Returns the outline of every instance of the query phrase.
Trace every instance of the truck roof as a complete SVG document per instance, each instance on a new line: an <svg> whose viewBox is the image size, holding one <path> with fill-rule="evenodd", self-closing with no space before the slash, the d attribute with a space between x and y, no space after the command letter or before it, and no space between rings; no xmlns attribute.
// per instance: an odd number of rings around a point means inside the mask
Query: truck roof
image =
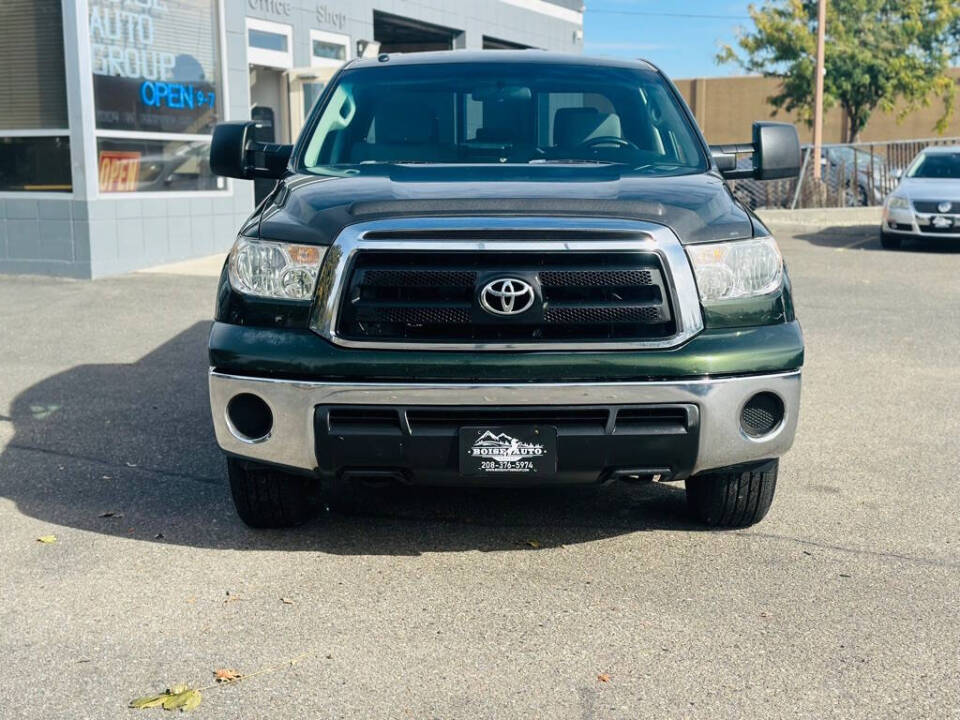
<svg viewBox="0 0 960 720"><path fill-rule="evenodd" d="M960 145L955 144L951 145L929 146L920 151L927 154L954 154L960 152Z"/></svg>
<svg viewBox="0 0 960 720"><path fill-rule="evenodd" d="M402 53L389 53L387 61L381 61L378 57L357 59L349 64L350 68L382 67L400 65L457 64L481 64L514 63L572 65L591 67L604 67L635 68L657 71L656 67L643 59L631 60L589 57L578 54L527 49L525 50L457 50Z"/></svg>

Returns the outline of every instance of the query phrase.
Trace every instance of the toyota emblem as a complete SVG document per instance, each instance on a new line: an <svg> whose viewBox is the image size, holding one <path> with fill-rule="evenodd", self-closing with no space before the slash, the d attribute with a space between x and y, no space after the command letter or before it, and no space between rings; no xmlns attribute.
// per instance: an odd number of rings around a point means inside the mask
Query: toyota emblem
<svg viewBox="0 0 960 720"><path fill-rule="evenodd" d="M484 310L495 315L517 315L523 313L533 305L535 298L534 289L528 282L514 278L500 278L492 281L483 286L479 296L480 303Z"/></svg>
<svg viewBox="0 0 960 720"><path fill-rule="evenodd" d="M938 204L937 208L940 213L946 213L950 211L952 206L952 203L948 201L945 201Z"/></svg>

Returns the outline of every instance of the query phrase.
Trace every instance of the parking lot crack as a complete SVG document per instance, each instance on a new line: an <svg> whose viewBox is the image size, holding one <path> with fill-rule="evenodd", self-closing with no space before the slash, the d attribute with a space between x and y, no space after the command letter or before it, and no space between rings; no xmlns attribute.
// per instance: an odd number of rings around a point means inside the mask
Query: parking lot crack
<svg viewBox="0 0 960 720"><path fill-rule="evenodd" d="M12 443L6 446L7 450L17 450L64 458L92 463L108 469L131 472L210 484L221 484L221 478L204 476L127 464L118 464L102 458L75 453L62 452L34 446Z"/></svg>
<svg viewBox="0 0 960 720"><path fill-rule="evenodd" d="M906 555L898 553L879 551L848 547L799 538L774 534L754 532L739 532L735 535L741 537L783 541L805 546L844 553L922 565L956 570L960 570L960 563L937 559Z"/></svg>

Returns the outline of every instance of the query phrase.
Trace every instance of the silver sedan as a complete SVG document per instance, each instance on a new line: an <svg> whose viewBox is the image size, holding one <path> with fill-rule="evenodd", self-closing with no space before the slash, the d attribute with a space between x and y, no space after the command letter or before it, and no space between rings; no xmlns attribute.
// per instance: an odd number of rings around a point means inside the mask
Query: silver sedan
<svg viewBox="0 0 960 720"><path fill-rule="evenodd" d="M900 247L903 240L909 237L960 240L960 145L925 148L911 163L897 187L887 198L884 205L881 229L881 240L884 248L895 249Z"/></svg>

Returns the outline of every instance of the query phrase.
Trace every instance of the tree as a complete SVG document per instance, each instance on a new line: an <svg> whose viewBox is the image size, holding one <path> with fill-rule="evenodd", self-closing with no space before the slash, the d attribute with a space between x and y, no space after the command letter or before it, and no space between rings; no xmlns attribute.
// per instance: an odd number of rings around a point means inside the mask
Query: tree
<svg viewBox="0 0 960 720"><path fill-rule="evenodd" d="M944 110L934 129L943 134L952 116L956 85L946 72L960 44L960 4L954 0L827 0L824 109L840 104L846 115L845 142L856 142L874 110L893 111L899 101L898 120L920 107L929 106L932 96L941 99ZM742 31L736 43L740 51L726 44L717 55L717 62L734 62L747 71L781 79L780 93L768 98L775 108L796 111L802 121L812 124L815 71L817 0L766 0L761 8L751 5L748 10L756 28L751 32Z"/></svg>

